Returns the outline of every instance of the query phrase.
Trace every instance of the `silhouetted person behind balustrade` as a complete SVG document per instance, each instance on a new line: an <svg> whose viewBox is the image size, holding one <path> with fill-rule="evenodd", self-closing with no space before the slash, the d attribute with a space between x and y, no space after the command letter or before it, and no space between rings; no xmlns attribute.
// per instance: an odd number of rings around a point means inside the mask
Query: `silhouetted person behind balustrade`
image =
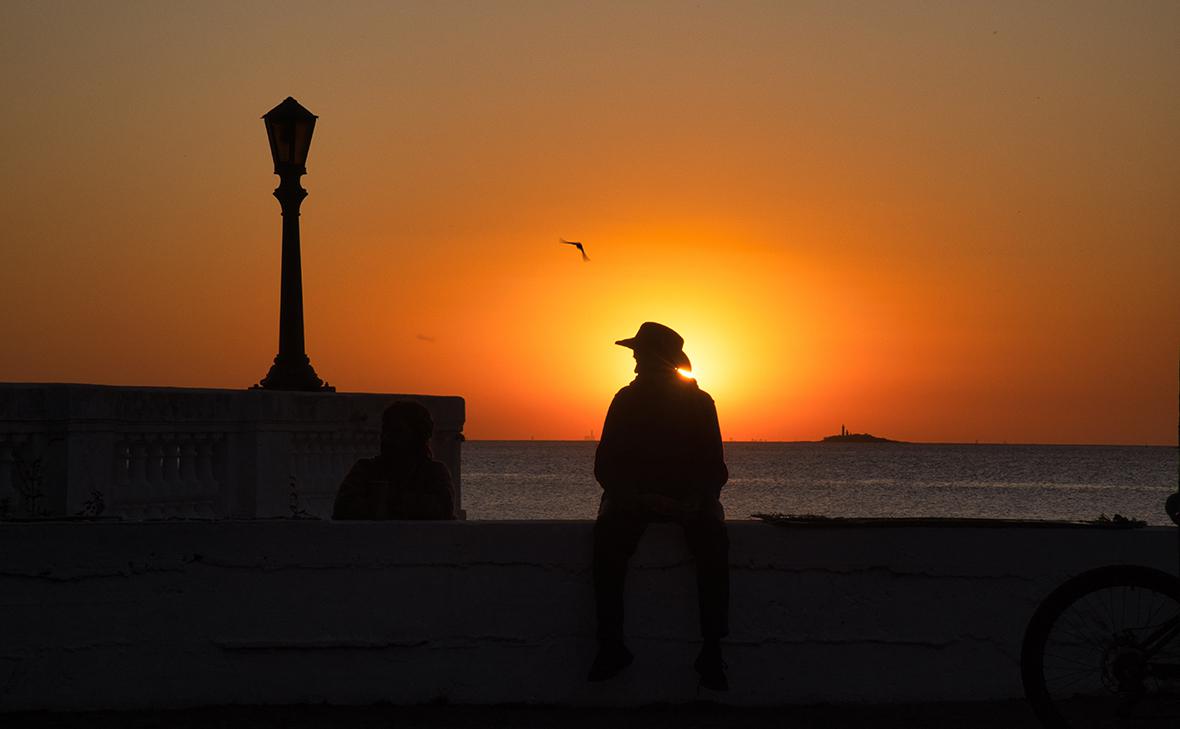
<svg viewBox="0 0 1180 729"><path fill-rule="evenodd" d="M627 564L647 526L650 522L671 522L681 525L696 564L702 648L694 664L704 687L726 691L728 684L719 642L728 632L728 541L719 494L728 477L714 400L692 380L676 371L690 368L680 335L659 323L645 322L635 336L615 343L634 350L636 378L616 394L607 413L595 459L595 475L604 491L594 531L593 567L599 648L587 679L598 682L615 676L634 659L624 642L623 592Z"/></svg>
<svg viewBox="0 0 1180 729"><path fill-rule="evenodd" d="M358 460L340 485L333 508L333 519L386 520L390 519L445 520L455 519L451 477L445 465L432 459L429 442L433 432L433 421L425 407L412 401L397 401L383 412L380 453L377 457Z"/></svg>

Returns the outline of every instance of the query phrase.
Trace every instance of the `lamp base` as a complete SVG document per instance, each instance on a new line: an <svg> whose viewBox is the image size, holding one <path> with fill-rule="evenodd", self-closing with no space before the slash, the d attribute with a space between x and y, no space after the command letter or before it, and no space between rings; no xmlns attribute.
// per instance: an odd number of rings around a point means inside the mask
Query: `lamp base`
<svg viewBox="0 0 1180 729"><path fill-rule="evenodd" d="M322 380L318 377L306 354L296 355L285 355L281 353L276 356L273 364L265 378L251 388L296 391L310 391L335 392L335 388Z"/></svg>

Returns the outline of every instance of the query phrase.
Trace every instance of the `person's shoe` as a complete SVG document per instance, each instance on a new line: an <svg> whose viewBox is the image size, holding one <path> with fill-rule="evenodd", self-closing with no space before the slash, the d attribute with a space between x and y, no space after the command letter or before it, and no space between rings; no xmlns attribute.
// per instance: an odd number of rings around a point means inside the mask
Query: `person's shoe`
<svg viewBox="0 0 1180 729"><path fill-rule="evenodd" d="M716 691L728 691L729 687L728 681L725 671L727 666L721 657L720 647L716 645L705 645L694 662L694 668L700 676L700 686Z"/></svg>
<svg viewBox="0 0 1180 729"><path fill-rule="evenodd" d="M587 677L589 682L601 682L614 677L633 662L634 657L632 653L621 643L607 643L600 646Z"/></svg>

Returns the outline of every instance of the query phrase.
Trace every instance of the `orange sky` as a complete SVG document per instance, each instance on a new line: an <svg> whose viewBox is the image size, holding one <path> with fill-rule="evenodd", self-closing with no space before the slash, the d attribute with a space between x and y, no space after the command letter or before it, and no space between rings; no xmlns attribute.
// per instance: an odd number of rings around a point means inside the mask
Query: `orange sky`
<svg viewBox="0 0 1180 729"><path fill-rule="evenodd" d="M319 373L342 390L464 395L470 438L577 438L599 429L611 394L632 377L629 352L611 343L653 319L682 332L704 388L714 394L726 438L813 439L848 427L908 440L1175 444L1180 340L1180 4L1174 3L477 3L0 3L0 136L0 380L245 387L265 375L277 347L279 213L261 114L290 94L320 116L308 164L302 222L307 348ZM585 241L591 264L556 242L559 236Z"/></svg>

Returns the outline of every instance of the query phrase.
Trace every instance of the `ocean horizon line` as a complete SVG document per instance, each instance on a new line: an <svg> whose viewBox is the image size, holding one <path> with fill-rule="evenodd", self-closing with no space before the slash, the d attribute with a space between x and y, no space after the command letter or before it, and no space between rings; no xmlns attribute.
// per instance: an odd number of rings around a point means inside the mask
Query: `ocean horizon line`
<svg viewBox="0 0 1180 729"><path fill-rule="evenodd" d="M1131 448L1161 448L1176 449L1178 444L1158 443L1053 443L993 441L918 441L890 440L886 442L872 443L827 443L827 445L879 446L884 445L905 445L988 446L1058 447ZM596 438L475 438L465 436L465 442L508 443L582 443L599 442ZM821 445L826 443L822 440L727 439L722 442L729 444L802 445Z"/></svg>

